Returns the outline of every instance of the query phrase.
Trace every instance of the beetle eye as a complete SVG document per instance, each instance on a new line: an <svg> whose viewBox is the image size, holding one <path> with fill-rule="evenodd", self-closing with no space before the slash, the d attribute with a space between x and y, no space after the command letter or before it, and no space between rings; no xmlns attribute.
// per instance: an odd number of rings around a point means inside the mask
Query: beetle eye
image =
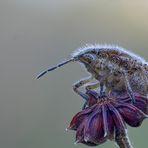
<svg viewBox="0 0 148 148"><path fill-rule="evenodd" d="M94 60L94 56L90 54L85 54L84 57L85 61L89 63L90 63Z"/></svg>

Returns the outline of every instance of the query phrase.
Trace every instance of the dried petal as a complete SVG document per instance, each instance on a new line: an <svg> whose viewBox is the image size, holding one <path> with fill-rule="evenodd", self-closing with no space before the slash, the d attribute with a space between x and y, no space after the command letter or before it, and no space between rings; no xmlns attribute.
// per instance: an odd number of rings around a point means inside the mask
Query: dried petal
<svg viewBox="0 0 148 148"><path fill-rule="evenodd" d="M133 104L128 94L123 93L123 94L119 96L113 95L115 96L105 97L100 97L97 92L90 90L85 93L90 97L88 98L87 103L88 107L76 114L73 118L70 124L69 129L76 130L76 140L78 143L82 143L89 146L96 146L103 143L108 139L111 140L115 139L115 135L117 130L119 134L126 134L126 123L133 127L137 127L141 125L142 121L146 118L147 118L148 110L148 101L146 97L140 96L138 95L140 94L134 94L135 96L135 101L137 101Z"/></svg>
<svg viewBox="0 0 148 148"><path fill-rule="evenodd" d="M129 103L126 103L122 104L118 103L118 110L124 119L125 122L129 124L129 125L133 127L137 127L141 125L142 121L147 117L142 111L133 105Z"/></svg>
<svg viewBox="0 0 148 148"><path fill-rule="evenodd" d="M116 129L117 127L118 131L122 131L122 132L126 131L126 126L124 121L118 110L111 104L108 104L110 110L112 114L112 117L114 121L115 127Z"/></svg>
<svg viewBox="0 0 148 148"><path fill-rule="evenodd" d="M115 127L113 119L110 111L107 105L103 105L105 106L102 106L103 113L104 127L105 135L109 138L107 139L113 140L114 136L114 129Z"/></svg>
<svg viewBox="0 0 148 148"><path fill-rule="evenodd" d="M147 98L143 96L141 96L137 94L136 96L135 94L136 101L134 105L135 106L141 110L146 114L148 115L148 98Z"/></svg>
<svg viewBox="0 0 148 148"><path fill-rule="evenodd" d="M82 143L89 146L96 146L99 144L96 144L91 141L85 139L84 136L84 130L85 124L87 121L86 120L88 119L84 119L84 122L81 123L77 130L76 135L76 139L77 143Z"/></svg>
<svg viewBox="0 0 148 148"><path fill-rule="evenodd" d="M77 113L73 118L71 122L69 127L68 128L68 129L75 130L76 130L81 123L82 121L83 123L83 121L88 115L90 113L93 111L91 108L88 108L84 110Z"/></svg>
<svg viewBox="0 0 148 148"><path fill-rule="evenodd" d="M135 101L134 105L133 103L129 97L128 95L123 96L125 97L121 96L117 98L118 101L116 102L127 103L132 104L136 107L142 111L146 114L148 115L148 98L145 97L135 93L134 95L135 97Z"/></svg>
<svg viewBox="0 0 148 148"><path fill-rule="evenodd" d="M96 111L95 111L89 116L87 124L85 125L84 132L84 138L97 144L104 143L102 142L106 141L106 138L103 136L105 135L104 131L104 127L102 115L102 111L100 106L98 106Z"/></svg>

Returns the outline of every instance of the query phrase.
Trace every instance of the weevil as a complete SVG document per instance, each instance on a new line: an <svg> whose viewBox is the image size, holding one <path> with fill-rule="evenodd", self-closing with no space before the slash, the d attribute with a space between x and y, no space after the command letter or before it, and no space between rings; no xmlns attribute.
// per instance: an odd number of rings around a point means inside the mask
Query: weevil
<svg viewBox="0 0 148 148"><path fill-rule="evenodd" d="M90 76L86 78L80 80L76 83L73 85L73 89L75 92L86 100L87 100L88 96L79 89L80 87L84 87L86 90L100 88L100 95L104 95L114 91L119 92L127 91L128 94L132 100L133 104L135 102L135 98L132 92L136 92L142 95L147 96L148 92L148 64L144 59L129 51L123 48L116 46L112 45L89 45L75 51L72 55L71 58L41 73L37 78L38 79L47 73L60 67L72 62L78 62L83 64L88 72L90 73ZM96 83L89 84L94 78L96 81ZM84 107L85 109L85 104Z"/></svg>

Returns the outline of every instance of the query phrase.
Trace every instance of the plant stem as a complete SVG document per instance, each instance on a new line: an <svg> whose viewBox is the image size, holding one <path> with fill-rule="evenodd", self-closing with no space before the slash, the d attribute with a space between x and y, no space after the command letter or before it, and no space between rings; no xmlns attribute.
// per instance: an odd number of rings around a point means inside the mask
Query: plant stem
<svg viewBox="0 0 148 148"><path fill-rule="evenodd" d="M116 132L115 140L117 144L119 147L120 148L133 148L133 146L132 146L128 136L127 132L123 131L125 132L121 132L117 131Z"/></svg>

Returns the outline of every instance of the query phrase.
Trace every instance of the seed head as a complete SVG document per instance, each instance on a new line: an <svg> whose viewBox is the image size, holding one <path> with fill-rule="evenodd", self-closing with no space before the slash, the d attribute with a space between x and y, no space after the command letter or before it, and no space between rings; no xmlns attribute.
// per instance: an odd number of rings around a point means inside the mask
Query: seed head
<svg viewBox="0 0 148 148"><path fill-rule="evenodd" d="M132 127L136 127L140 126L143 120L148 117L148 103L147 98L143 97L138 94L134 94L136 99L136 102L134 106L131 101L131 100L127 94L122 94L121 96L99 97L97 93L93 91L87 91L86 94L89 95L89 100L87 101L92 103L88 103L88 107L85 109L76 114L73 118L70 124L69 129L77 131L76 132L76 141L80 141L78 142L81 143L91 146L95 146L101 144L105 142L109 139L110 140L114 140L116 136L115 134L117 130L119 134L126 135L127 132L126 123Z"/></svg>

